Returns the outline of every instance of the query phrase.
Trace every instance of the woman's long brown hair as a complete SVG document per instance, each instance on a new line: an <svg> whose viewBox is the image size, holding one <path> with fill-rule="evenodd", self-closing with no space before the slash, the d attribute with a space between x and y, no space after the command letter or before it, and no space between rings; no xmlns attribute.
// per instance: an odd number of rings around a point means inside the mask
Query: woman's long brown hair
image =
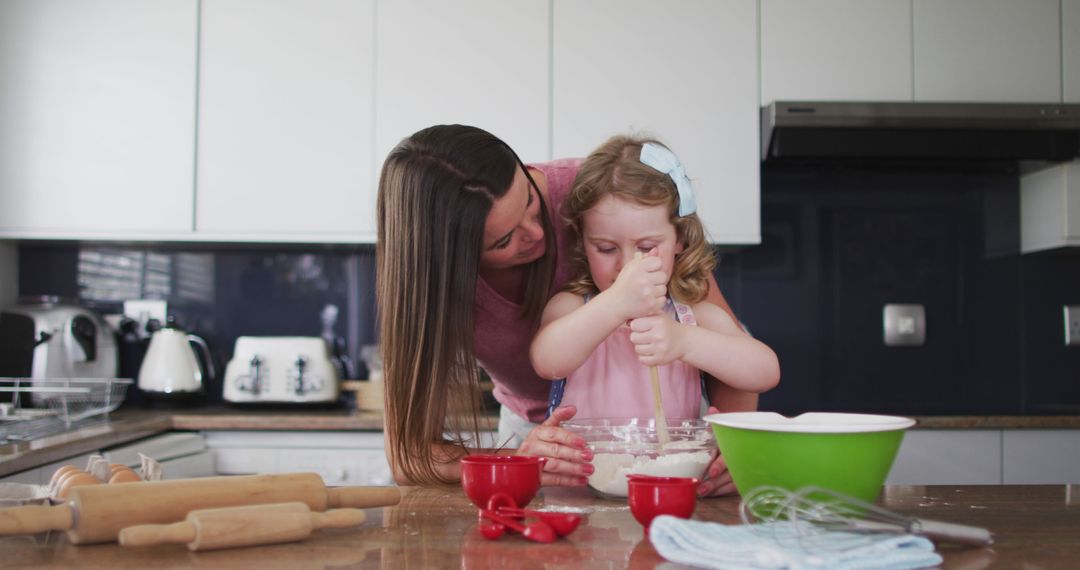
<svg viewBox="0 0 1080 570"><path fill-rule="evenodd" d="M385 387L385 416L388 456L393 467L415 484L444 484L452 482L437 471L437 463L455 460L433 453L433 444L452 442L464 447L463 432L478 438L480 403L479 376L474 354L474 305L485 222L494 202L508 192L518 168L525 168L518 157L503 141L481 129L460 125L436 125L413 134L394 148L384 163L379 182L377 213L378 228L376 286ZM553 273L554 238L546 206L542 205L549 254L528 266L524 326L537 321L548 295Z"/></svg>

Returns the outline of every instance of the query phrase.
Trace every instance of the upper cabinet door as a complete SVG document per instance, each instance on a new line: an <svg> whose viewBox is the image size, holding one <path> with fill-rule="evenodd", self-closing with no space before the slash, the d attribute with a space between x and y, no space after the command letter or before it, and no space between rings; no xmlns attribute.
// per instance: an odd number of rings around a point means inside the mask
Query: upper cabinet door
<svg viewBox="0 0 1080 570"><path fill-rule="evenodd" d="M781 100L876 101L912 101L911 0L761 0L761 63L762 105Z"/></svg>
<svg viewBox="0 0 1080 570"><path fill-rule="evenodd" d="M1065 103L1080 103L1080 0L1062 0L1062 16L1063 74L1063 98Z"/></svg>
<svg viewBox="0 0 1080 570"><path fill-rule="evenodd" d="M374 0L202 0L199 89L198 165L196 197L196 231L204 237L242 235L244 239L352 241L372 241L375 236L372 139L374 19Z"/></svg>
<svg viewBox="0 0 1080 570"><path fill-rule="evenodd" d="M915 93L915 101L1030 102L1060 103L1062 85L1060 0L913 0Z"/></svg>
<svg viewBox="0 0 1080 570"><path fill-rule="evenodd" d="M660 2L645 0L554 0L553 154L558 157L585 156L612 135L641 132L657 136L680 157L698 195L699 213L713 243L747 244L760 242L759 111L757 57L757 1L751 0Z"/></svg>
<svg viewBox="0 0 1080 570"><path fill-rule="evenodd" d="M5 0L0 6L0 236L78 238L143 236L192 231L197 0Z"/></svg>
<svg viewBox="0 0 1080 570"><path fill-rule="evenodd" d="M543 161L550 157L549 129L550 105L549 9L547 0L461 0L450 2L431 0L393 0L379 3L376 79L376 169L380 168L388 152L405 137L431 125L459 123L483 128L507 142L524 161Z"/></svg>

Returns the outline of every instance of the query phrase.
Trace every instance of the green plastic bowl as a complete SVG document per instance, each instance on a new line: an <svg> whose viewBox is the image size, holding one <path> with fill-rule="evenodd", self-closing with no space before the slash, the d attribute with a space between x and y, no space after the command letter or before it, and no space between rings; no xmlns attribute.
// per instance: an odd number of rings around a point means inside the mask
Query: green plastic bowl
<svg viewBox="0 0 1080 570"><path fill-rule="evenodd" d="M807 413L791 418L770 412L745 412L708 415L704 419L711 424L719 447L738 491L745 496L758 487L768 485L794 491L812 485L843 493L867 502L875 501L891 468L906 429L915 424L914 419L892 416L837 413Z"/></svg>

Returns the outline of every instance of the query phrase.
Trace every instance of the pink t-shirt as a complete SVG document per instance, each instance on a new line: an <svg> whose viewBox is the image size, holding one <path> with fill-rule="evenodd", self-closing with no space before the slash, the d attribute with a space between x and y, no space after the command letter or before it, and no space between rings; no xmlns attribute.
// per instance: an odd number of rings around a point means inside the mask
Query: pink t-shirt
<svg viewBox="0 0 1080 570"><path fill-rule="evenodd" d="M493 380L495 399L516 414L533 422L542 422L546 415L547 398L552 383L536 375L529 358L529 348L536 331L536 324L525 321L521 316L522 306L501 296L482 279L478 279L476 292L474 349L478 363ZM555 274L549 298L559 291L569 278L569 266L565 249L568 240L561 214L561 208L581 164L582 159L564 159L529 166L544 173L546 177L550 211L555 230Z"/></svg>
<svg viewBox="0 0 1080 570"><path fill-rule="evenodd" d="M562 405L571 404L577 407L575 419L608 418L652 417L655 412L650 368L642 365L629 338L630 328L624 323L610 334L585 361L582 365L567 376L561 400ZM679 359L666 365L657 366L661 389L661 397L666 417L670 419L699 418L702 395L700 371ZM689 325L697 325L692 310L685 304L673 303L669 300L665 310L674 320Z"/></svg>

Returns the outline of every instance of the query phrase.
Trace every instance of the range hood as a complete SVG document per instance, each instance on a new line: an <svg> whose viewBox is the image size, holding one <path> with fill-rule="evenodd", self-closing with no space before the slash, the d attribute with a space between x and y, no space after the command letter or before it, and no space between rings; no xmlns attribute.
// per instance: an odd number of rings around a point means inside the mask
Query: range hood
<svg viewBox="0 0 1080 570"><path fill-rule="evenodd" d="M1043 161L1059 162L1076 159L1080 150L1080 104L916 103L892 102L800 102L780 101L761 109L761 128L762 160L832 160L855 159L866 160Z"/></svg>

